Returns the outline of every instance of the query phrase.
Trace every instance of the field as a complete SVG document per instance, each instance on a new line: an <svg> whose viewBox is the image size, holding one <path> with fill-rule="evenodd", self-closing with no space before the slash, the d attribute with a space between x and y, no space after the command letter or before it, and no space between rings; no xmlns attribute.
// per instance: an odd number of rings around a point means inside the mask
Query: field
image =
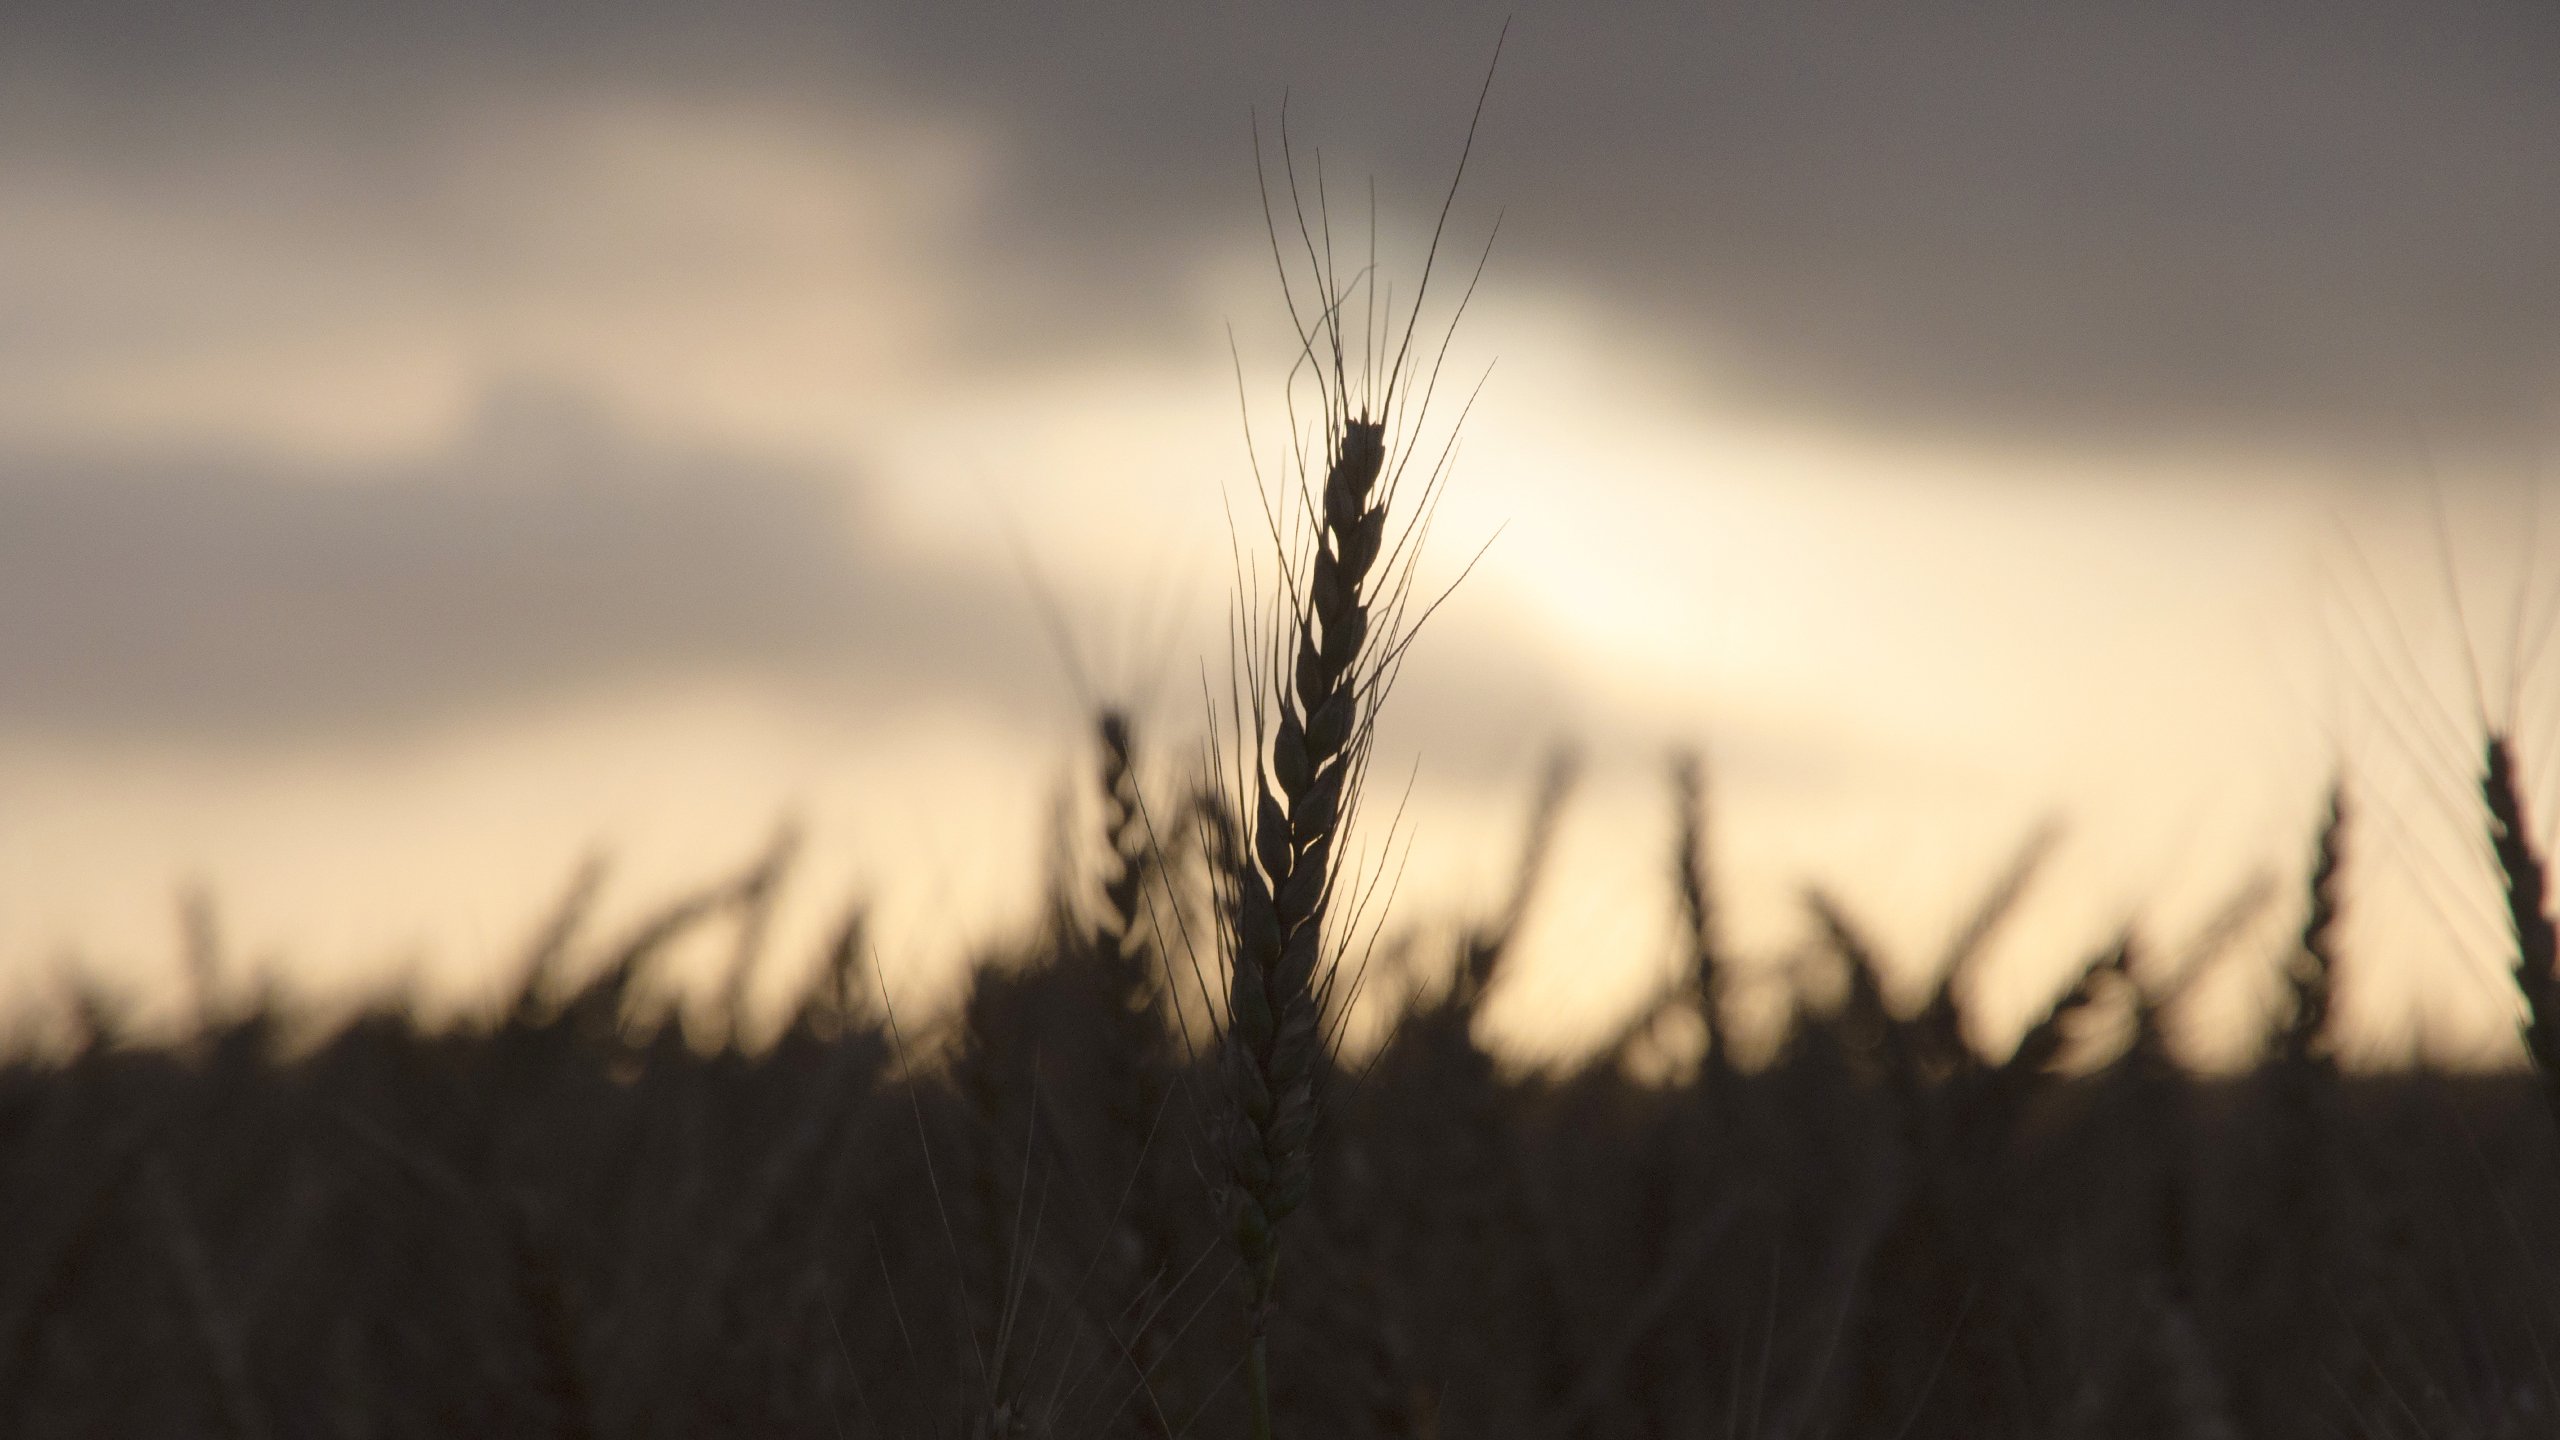
<svg viewBox="0 0 2560 1440"><path fill-rule="evenodd" d="M636 1003L667 946L735 931L748 964L776 876L769 862L678 902L633 934L588 940L576 892L532 946L516 1001L488 1020L431 1026L391 1008L290 1046L282 1012L212 1009L200 1035L137 1044L96 1001L75 1055L12 1060L0 1083L0 1432L16 1435L1171 1435L1244 1429L1248 1324L1225 1160L1231 1071L1176 994L1198 983L1183 933L1215 929L1215 801L1160 847L1113 805L1038 934L978 961L959 1015L923 1031L898 1025L871 979L857 913L779 1038L741 1049L723 1024ZM1460 927L1440 984L1406 1006L1377 1052L1318 1067L1312 1189L1288 1224L1267 1331L1275 1428L1290 1435L2489 1436L2548 1433L2555 1128L2526 1074L2341 1073L2325 1054L2337 857L2355 831L2338 815L2307 845L2301 942L2280 956L2295 995L2248 1074L2186 1074L2164 1040L2182 958L2129 937L2097 956L2013 1055L1986 1056L1967 1040L1961 948L1934 1003L1915 1015L1886 1008L1868 939L1825 901L1814 907L1844 998L1802 1003L1772 1061L1743 1070L1698 1038L1719 994L1713 906L1694 807L1662 900L1693 922L1693 981L1623 1045L1562 1073L1514 1073L1480 1048L1473 1016L1502 979L1509 914ZM1111 727L1101 779L1132 796L1128 732ZM1987 933L2033 858L1984 902Z"/></svg>

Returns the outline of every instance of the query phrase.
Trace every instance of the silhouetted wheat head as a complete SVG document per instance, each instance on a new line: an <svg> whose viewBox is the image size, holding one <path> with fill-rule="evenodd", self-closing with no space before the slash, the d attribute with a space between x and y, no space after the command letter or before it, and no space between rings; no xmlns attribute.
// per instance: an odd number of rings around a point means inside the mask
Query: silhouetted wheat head
<svg viewBox="0 0 2560 1440"><path fill-rule="evenodd" d="M1266 588L1239 564L1234 653L1232 791L1244 834L1226 866L1223 1069L1231 1106L1225 1142L1231 1233L1246 1277L1249 1332L1246 1388L1256 1435L1269 1433L1267 1338L1281 1254L1279 1228L1310 1194L1321 1074L1338 1001L1342 934L1328 924L1346 891L1345 836L1356 814L1380 706L1429 607L1413 608L1417 560L1456 434L1417 469L1419 494L1405 489L1447 345L1424 370L1412 343L1430 293L1431 270L1458 184L1454 180L1399 335L1378 327L1374 260L1347 281L1337 270L1320 166L1315 175L1312 223L1283 116L1280 151L1287 208L1298 238L1311 298L1302 303L1266 178L1266 226L1300 347L1289 390L1293 428L1301 377L1316 395L1318 445L1276 494L1256 475L1273 568ZM1355 335L1353 304L1365 307Z"/></svg>
<svg viewBox="0 0 2560 1440"><path fill-rule="evenodd" d="M2548 1103L2560 1118L2560 937L2549 914L2547 869L2530 828L2511 741L2505 734L2492 732L2484 743L2480 791L2486 812L2488 836L2496 860L2511 934L2516 946L2511 969L2527 1009L2523 1038L2530 1059L2542 1078Z"/></svg>
<svg viewBox="0 0 2560 1440"><path fill-rule="evenodd" d="M2285 971L2291 1005L2277 1040L2278 1053L2289 1065L2327 1065L2332 1063L2332 1022L2338 966L2335 935L2342 904L2342 870L2349 811L2343 782L2332 782L2315 844L2313 862L2306 884L2306 909L2296 949Z"/></svg>
<svg viewBox="0 0 2560 1440"><path fill-rule="evenodd" d="M1096 924L1096 949L1122 971L1142 971L1142 905L1150 854L1149 827L1139 786L1131 723L1125 711L1107 708L1095 723L1100 757L1098 788L1103 806L1103 841L1102 908Z"/></svg>
<svg viewBox="0 0 2560 1440"><path fill-rule="evenodd" d="M1708 872L1704 766L1697 754L1683 753L1672 760L1671 781L1675 804L1674 887L1678 902L1681 942L1685 951L1687 987L1704 1027L1705 1043L1702 1062L1711 1073L1729 1072L1733 1062L1725 1018L1728 972L1721 950Z"/></svg>

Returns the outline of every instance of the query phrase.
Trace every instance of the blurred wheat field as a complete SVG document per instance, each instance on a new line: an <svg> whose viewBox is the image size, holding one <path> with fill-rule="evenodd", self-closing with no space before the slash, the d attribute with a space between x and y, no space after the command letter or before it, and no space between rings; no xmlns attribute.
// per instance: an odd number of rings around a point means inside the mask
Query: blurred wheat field
<svg viewBox="0 0 2560 1440"><path fill-rule="evenodd" d="M0 1431L14 1435L1160 1435L1239 1432L1237 1269L1213 1198L1219 1071L1192 1003L1215 849L1166 809L1164 845L1139 844L1122 808L1106 824L1050 881L1049 920L975 963L958 1012L929 1022L887 1006L854 912L779 1036L749 1046L717 1009L686 1016L644 1000L651 965L686 937L731 943L743 978L788 852L780 849L620 935L588 935L589 875L529 944L516 998L483 1018L433 1024L389 1006L298 1042L286 1000L229 998L208 956L199 1033L142 1044L91 996L74 1054L11 1058L0 1094ZM1535 808L1516 906L1412 937L1434 982L1402 990L1374 1053L1331 1056L1317 1078L1316 1185L1290 1230L1271 1327L1277 1428L1291 1435L2524 1435L2547 1431L2560 1145L2523 1073L2341 1072L2326 1054L2346 806L2312 838L2292 942L2219 962L2280 968L2289 986L2254 1069L2210 1078L2181 1069L2168 1042L2183 975L2216 957L2124 936L2095 952L2013 1054L1983 1053L1963 1006L1968 955L2032 878L2036 847L1994 883L1927 1005L1898 1010L1877 983L1878 947L1837 899L1809 897L1820 964L1766 1064L1736 1065L1721 1042L1715 909L1695 770L1666 790L1684 818L1659 891L1695 941L1690 972L1616 1044L1572 1066L1530 1072L1495 1062L1476 1034L1563 791L1561 774ZM1101 784L1129 783L1125 728Z"/></svg>

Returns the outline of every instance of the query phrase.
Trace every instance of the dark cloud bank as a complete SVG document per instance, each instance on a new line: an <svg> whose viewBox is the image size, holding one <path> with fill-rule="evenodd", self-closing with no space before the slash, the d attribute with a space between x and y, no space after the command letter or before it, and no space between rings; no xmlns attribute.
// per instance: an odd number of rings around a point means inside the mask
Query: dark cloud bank
<svg viewBox="0 0 2560 1440"><path fill-rule="evenodd" d="M1576 289L1700 366L1705 386L1860 423L2115 441L2210 436L2299 445L2546 415L2560 374L2560 164L2560 11L2532 0L2417 5L2388 0L2281 0L2249 6L1996 2L1968 6L1762 5L1531 8L1518 15L1489 123L1469 234L1506 206L1505 279ZM500 92L756 96L781 104L890 104L984 122L1005 146L1009 165L977 240L992 334L1011 344L1209 343L1173 281L1208 251L1254 243L1244 114L1290 90L1306 138L1327 143L1336 175L1375 173L1393 204L1419 214L1442 182L1500 14L1470 6L1049 7L595 4L212 8L38 0L4 24L18 55L174 115L252 95L300 95L305 124L344 113L349 141ZM148 125L130 118L93 127L102 146Z"/></svg>
<svg viewBox="0 0 2560 1440"><path fill-rule="evenodd" d="M821 471L748 455L642 446L594 411L541 389L497 394L476 425L441 453L403 465L331 472L255 459L0 457L0 727L92 734L292 734L323 727L436 723L487 705L672 674L730 673L765 679L836 681L862 695L958 694L1016 705L1051 673L1021 603L1002 579L917 566L868 541L847 487Z"/></svg>
<svg viewBox="0 0 2560 1440"><path fill-rule="evenodd" d="M432 727L545 698L576 698L611 686L708 675L735 677L849 712L954 703L1018 724L1063 716L1071 686L1020 572L906 554L867 524L860 487L824 468L731 449L645 442L603 411L550 386L502 386L455 441L426 457L393 465L325 467L256 456L0 454L0 733L270 741ZM1534 741L1568 729L1566 690L1554 660L1461 632L1443 636L1398 715L1434 738L1435 766L1467 773L1504 770ZM1070 595L1066 642L1090 646L1102 638ZM1168 671L1178 705L1195 661L1183 656Z"/></svg>
<svg viewBox="0 0 2560 1440"><path fill-rule="evenodd" d="M2560 13L2542 4L2284 0L2248 6L1995 3L1528 9L1515 25L1458 231L1473 240L1507 206L1497 284L1578 294L1694 374L1664 380L1857 424L2098 445L2224 438L2332 455L2409 430L2545 414L2560 375ZM497 101L591 97L761 107L861 139L883 110L963 119L994 137L1003 166L955 260L973 280L978 343L1049 360L1120 343L1214 351L1222 333L1180 281L1198 265L1260 245L1244 116L1289 91L1302 138L1416 220L1443 186L1500 16L1456 5L1046 8L617 4L301 7L22 0L0 12L0 161L90 168L132 194L184 193L229 146L277 146L308 168L276 187L409 229L434 219L401 178L435 172L440 136ZM376 723L663 672L741 669L1015 703L1054 671L1006 579L906 565L867 538L835 479L761 457L653 449L587 413L515 397L444 454L381 474L291 474L255 457L0 454L0 726L98 733ZM0 333L0 374L28 375L86 343L78 307L5 291L0 306L48 318L40 341Z"/></svg>

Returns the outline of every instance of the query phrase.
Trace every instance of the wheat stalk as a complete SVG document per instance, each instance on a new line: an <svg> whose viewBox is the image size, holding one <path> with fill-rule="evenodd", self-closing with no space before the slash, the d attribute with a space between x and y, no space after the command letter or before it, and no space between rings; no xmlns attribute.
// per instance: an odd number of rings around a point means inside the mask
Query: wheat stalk
<svg viewBox="0 0 2560 1440"><path fill-rule="evenodd" d="M1362 416L1342 422L1324 483L1319 547L1298 625L1294 660L1279 680L1266 762L1253 767L1248 843L1232 867L1234 932L1227 987L1226 1069L1241 1123L1230 1144L1234 1237L1249 1285L1248 1385L1260 1435L1268 1433L1267 1334L1279 1256L1277 1229L1310 1190L1316 1073L1323 1046L1316 974L1323 957L1325 914L1334 883L1334 853L1367 726L1356 676L1371 626L1367 580L1380 552L1386 514L1374 498L1386 452L1384 425Z"/></svg>
<svg viewBox="0 0 2560 1440"><path fill-rule="evenodd" d="M2343 782L2334 782L2330 788L2307 883L2307 905L2304 922L2286 974L2292 1006L2278 1044L2281 1059L2293 1069L2326 1068L2331 1064L2331 1020L2334 1004L2337 968L2334 933L2341 907L2341 876L2348 811Z"/></svg>
<svg viewBox="0 0 2560 1440"><path fill-rule="evenodd" d="M2546 1102L2560 1117L2560 938L2549 915L2547 870L2528 825L2511 743L2507 735L2492 732L2485 741L2480 788L2488 818L2488 835L2498 867L2511 932L2516 943L2513 974L2528 1007L2523 1040L2543 1083Z"/></svg>
<svg viewBox="0 0 2560 1440"><path fill-rule="evenodd" d="M1106 707L1095 722L1100 756L1099 789L1103 807L1104 870L1101 879L1102 906L1094 927L1094 953L1107 966L1120 999L1133 1010L1147 1004L1148 980L1141 920L1144 887L1150 867L1149 827L1138 782L1132 726L1125 711Z"/></svg>
<svg viewBox="0 0 2560 1440"><path fill-rule="evenodd" d="M1673 759L1672 774L1677 820L1674 858L1683 945L1687 952L1689 985L1706 1032L1704 1067L1707 1074L1730 1077L1732 1061L1725 1021L1726 970L1721 952L1707 870L1704 771L1695 753L1683 753Z"/></svg>
<svg viewBox="0 0 2560 1440"><path fill-rule="evenodd" d="M2122 980L2131 970L2135 942L2129 932L2083 964L2069 985L2051 1001L2045 1011L2032 1022L1999 1070L2004 1085L2013 1089L2036 1088L2054 1078L2071 1043L2071 1028L2077 1017L2093 1007L2110 978Z"/></svg>
<svg viewBox="0 0 2560 1440"><path fill-rule="evenodd" d="M1398 339L1393 304L1379 329L1373 232L1370 263L1345 284L1336 264L1319 155L1311 224L1283 114L1279 149L1295 231L1313 284L1313 310L1303 309L1283 250L1258 136L1254 147L1269 239L1300 348L1291 383L1310 375L1321 412L1322 480L1313 484L1302 454L1300 491L1277 506L1264 489L1264 513L1279 569L1268 610L1239 612L1236 629L1236 826L1223 839L1224 1025L1219 1059L1232 1105L1225 1127L1227 1219L1247 1285L1246 1399L1255 1440L1272 1435L1268 1342L1280 1259L1279 1227L1310 1195L1319 1070L1327 1054L1329 1005L1338 1000L1326 929L1340 877L1343 833L1356 808L1379 705L1430 605L1408 620L1415 560L1455 442L1454 428L1392 547L1386 528L1434 392L1447 341L1427 365L1413 344L1435 261L1493 78L1490 65ZM1370 302L1355 328L1349 308L1365 286ZM1476 283L1471 279L1447 325L1453 332ZM1365 895L1349 902L1355 918L1365 909Z"/></svg>

